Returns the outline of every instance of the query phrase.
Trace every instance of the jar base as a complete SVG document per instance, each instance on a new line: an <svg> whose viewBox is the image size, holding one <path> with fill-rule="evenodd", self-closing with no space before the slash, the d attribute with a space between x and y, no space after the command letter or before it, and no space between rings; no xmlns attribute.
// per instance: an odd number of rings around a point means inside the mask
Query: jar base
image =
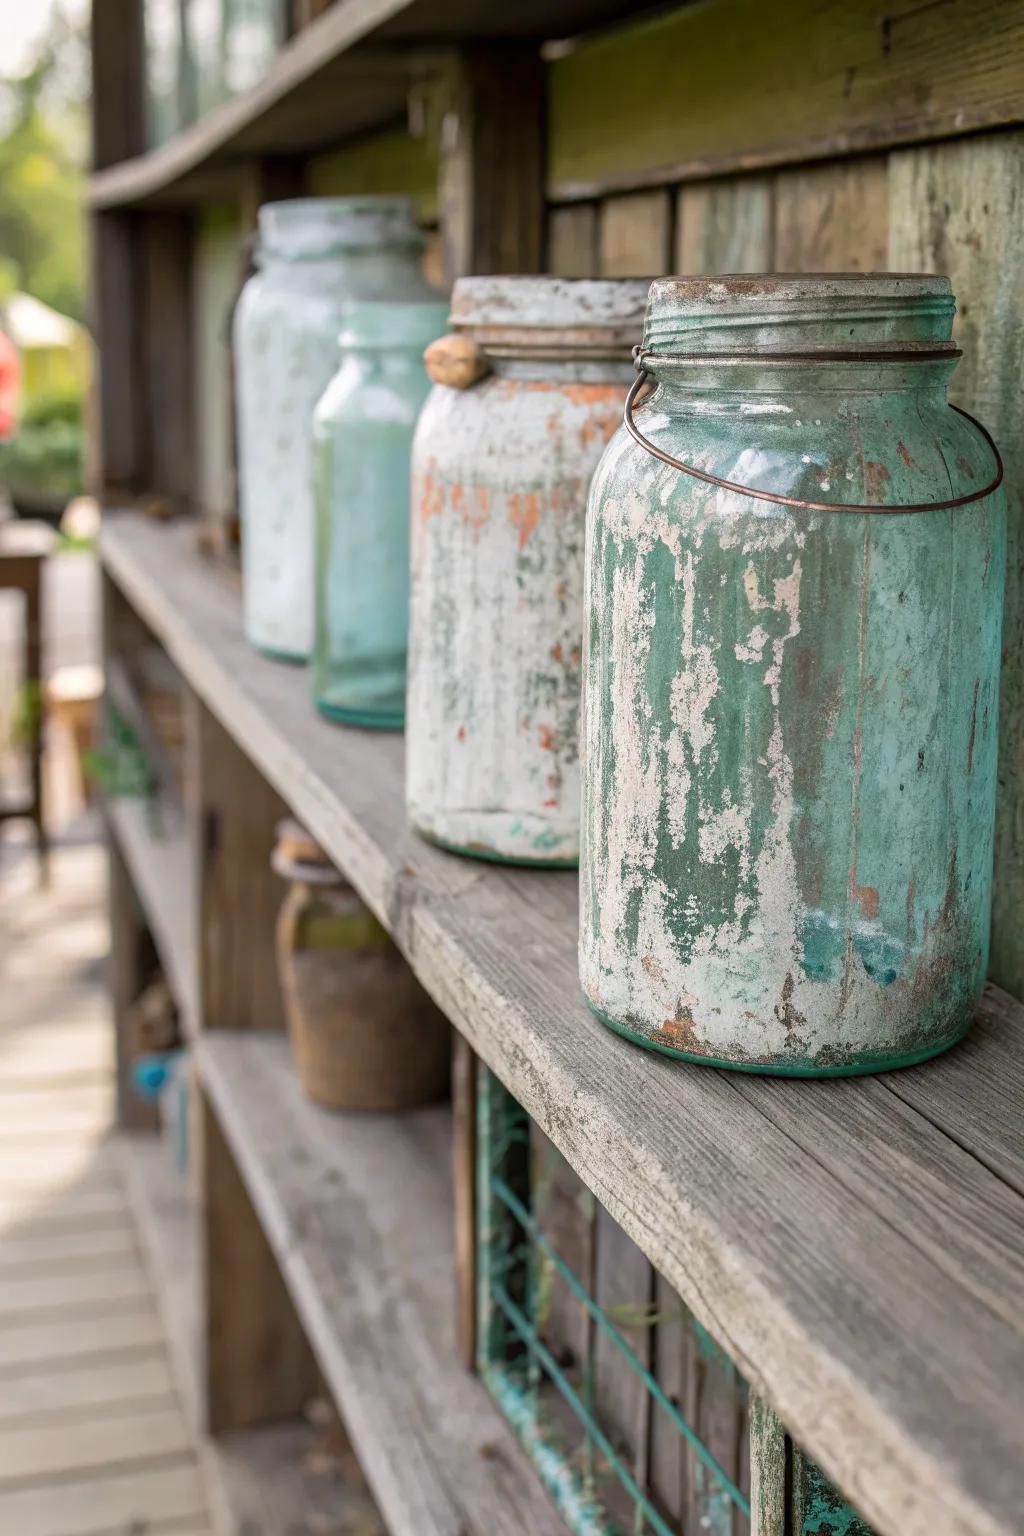
<svg viewBox="0 0 1024 1536"><path fill-rule="evenodd" d="M927 1046L901 1056L894 1055L866 1057L856 1062L831 1066L817 1066L810 1064L736 1061L681 1050L657 1043L647 1036L620 1023L594 1005L584 994L584 1000L592 1014L609 1029L645 1049L673 1059L700 1066L759 1075L811 1079L822 1079L870 1075L913 1066L944 1053L959 1043L969 1031L970 1024L939 1043Z"/></svg>
<svg viewBox="0 0 1024 1536"><path fill-rule="evenodd" d="M250 639L249 644L262 656L269 660L294 666L304 666L308 661L308 655L278 649Z"/></svg>
<svg viewBox="0 0 1024 1536"><path fill-rule="evenodd" d="M414 829L425 841L448 852L480 861L508 867L559 870L578 870L579 858L561 859L510 855L479 844L467 845L443 838L432 832L426 830L414 823Z"/></svg>
<svg viewBox="0 0 1024 1536"><path fill-rule="evenodd" d="M405 711L385 712L376 713L368 710L349 709L316 698L314 702L317 710L321 715L333 722L357 727L387 731L403 731L405 724Z"/></svg>

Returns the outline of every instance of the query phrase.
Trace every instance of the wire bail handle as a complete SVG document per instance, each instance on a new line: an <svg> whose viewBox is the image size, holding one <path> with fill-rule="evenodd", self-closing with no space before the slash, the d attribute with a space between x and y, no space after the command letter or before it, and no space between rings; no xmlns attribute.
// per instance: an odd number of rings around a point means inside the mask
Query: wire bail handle
<svg viewBox="0 0 1024 1536"><path fill-rule="evenodd" d="M633 348L633 362L638 374L626 396L623 419L626 429L635 442L655 458L682 473L712 486L754 499L810 511L856 513L902 514L947 510L963 507L983 499L996 491L1003 481L1004 471L1003 462L994 440L982 423L966 411L949 402L950 408L975 427L991 451L995 462L995 475L984 488L959 496L926 503L888 505L879 503L851 504L820 502L770 492L730 481L690 465L659 448L640 432L633 417L633 409L641 390L651 377L646 366L646 359L650 354L638 345ZM786 358L814 357L814 354L789 353ZM836 361L842 354L829 354Z"/></svg>

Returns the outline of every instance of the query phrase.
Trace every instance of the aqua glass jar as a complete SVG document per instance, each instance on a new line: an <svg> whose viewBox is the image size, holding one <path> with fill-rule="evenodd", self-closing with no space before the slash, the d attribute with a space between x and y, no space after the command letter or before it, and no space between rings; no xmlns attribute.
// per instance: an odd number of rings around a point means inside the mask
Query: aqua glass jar
<svg viewBox="0 0 1024 1536"><path fill-rule="evenodd" d="M915 1063L952 1045L967 1030L986 975L992 876L998 689L1006 536L998 454L983 428L949 407L946 390L959 354L951 339L954 303L947 279L925 275L854 275L658 280L650 290L641 362L655 387L633 420L613 437L593 478L588 515L585 609L580 971L586 999L604 1022L642 1044L689 1061L793 1075L844 1075Z"/></svg>
<svg viewBox="0 0 1024 1536"><path fill-rule="evenodd" d="M245 629L250 642L264 653L288 660L306 660L312 647L314 620L314 516L312 474L312 417L315 406L337 366L337 342L347 301L363 298L414 299L432 294L421 274L422 240L410 198L303 199L266 205L260 209L257 270L244 287L236 312L234 334Z"/></svg>
<svg viewBox="0 0 1024 1536"><path fill-rule="evenodd" d="M316 705L325 716L356 725L398 729L404 724L409 593L410 457L414 428L429 385L422 352L446 330L448 305L439 301L403 303L367 301L350 304L340 338L341 364L314 412L314 475L316 514L316 620L312 682Z"/></svg>

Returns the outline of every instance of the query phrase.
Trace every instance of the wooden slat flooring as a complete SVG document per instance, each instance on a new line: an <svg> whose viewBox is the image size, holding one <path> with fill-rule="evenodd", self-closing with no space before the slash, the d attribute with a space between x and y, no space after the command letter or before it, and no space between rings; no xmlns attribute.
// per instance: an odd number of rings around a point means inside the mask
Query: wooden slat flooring
<svg viewBox="0 0 1024 1536"><path fill-rule="evenodd" d="M213 1536L196 1444L169 1367L165 1334L143 1259L113 1129L112 1031L102 982L106 935L101 917L105 870L100 846L58 848L49 892L37 889L32 858L13 860L0 843L0 1536Z"/></svg>

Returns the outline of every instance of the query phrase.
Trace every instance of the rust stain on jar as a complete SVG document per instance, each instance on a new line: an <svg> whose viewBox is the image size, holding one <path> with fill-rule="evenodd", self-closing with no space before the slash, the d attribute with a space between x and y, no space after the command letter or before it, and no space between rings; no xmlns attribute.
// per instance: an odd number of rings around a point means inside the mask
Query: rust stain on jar
<svg viewBox="0 0 1024 1536"><path fill-rule="evenodd" d="M889 470L881 462L868 460L864 465L864 472L867 495L870 502L883 501L885 489L891 478Z"/></svg>
<svg viewBox="0 0 1024 1536"><path fill-rule="evenodd" d="M524 550L529 542L531 535L537 526L539 518L539 499L536 492L516 492L509 497L509 520L518 532L518 547L520 551Z"/></svg>

